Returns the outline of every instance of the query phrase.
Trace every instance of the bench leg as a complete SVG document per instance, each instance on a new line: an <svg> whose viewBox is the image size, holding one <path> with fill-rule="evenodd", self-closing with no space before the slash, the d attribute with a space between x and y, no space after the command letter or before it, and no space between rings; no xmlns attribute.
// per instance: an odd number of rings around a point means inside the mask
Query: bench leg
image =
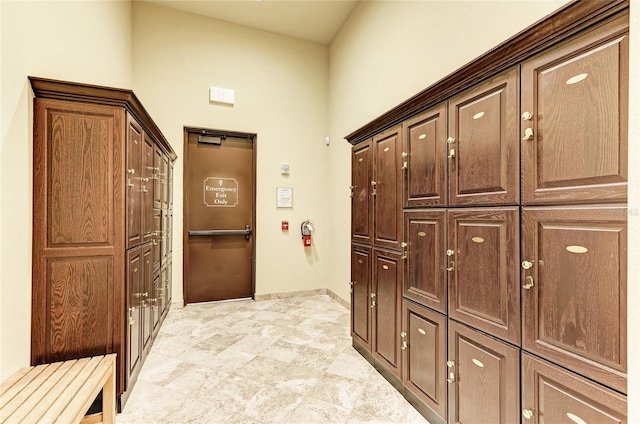
<svg viewBox="0 0 640 424"><path fill-rule="evenodd" d="M102 406L103 410L102 415L103 422L109 424L115 424L115 410L116 412L115 403L116 398L115 383L115 377L116 373L115 364L115 360L112 366L112 370L109 377L105 383L103 390L103 395Z"/></svg>

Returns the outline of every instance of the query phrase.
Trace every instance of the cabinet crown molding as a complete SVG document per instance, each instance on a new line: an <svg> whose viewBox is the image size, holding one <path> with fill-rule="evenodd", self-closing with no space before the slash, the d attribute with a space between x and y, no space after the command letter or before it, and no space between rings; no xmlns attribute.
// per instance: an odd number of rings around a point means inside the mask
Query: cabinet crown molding
<svg viewBox="0 0 640 424"><path fill-rule="evenodd" d="M140 123L147 134L151 135L173 161L177 160L177 155L169 143L132 90L95 85L72 82L29 76L32 89L36 97L43 98L123 107Z"/></svg>
<svg viewBox="0 0 640 424"><path fill-rule="evenodd" d="M344 137L350 144L355 145L390 127L399 123L461 92L466 89L516 65L529 58L614 15L628 11L630 0L575 0L523 30L507 40L383 114Z"/></svg>

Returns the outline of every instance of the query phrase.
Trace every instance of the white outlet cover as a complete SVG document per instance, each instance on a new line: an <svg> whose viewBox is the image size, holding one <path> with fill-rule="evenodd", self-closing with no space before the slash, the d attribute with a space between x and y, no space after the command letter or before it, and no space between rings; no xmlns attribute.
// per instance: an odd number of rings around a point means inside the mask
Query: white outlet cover
<svg viewBox="0 0 640 424"><path fill-rule="evenodd" d="M280 170L281 174L286 175L288 175L290 171L290 169L289 164L285 163L284 163L282 165L281 163L281 168Z"/></svg>

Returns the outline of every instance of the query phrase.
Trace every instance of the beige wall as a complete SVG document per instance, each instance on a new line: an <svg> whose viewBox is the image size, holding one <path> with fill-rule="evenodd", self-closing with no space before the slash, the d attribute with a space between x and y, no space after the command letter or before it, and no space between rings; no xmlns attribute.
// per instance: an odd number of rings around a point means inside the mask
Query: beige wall
<svg viewBox="0 0 640 424"><path fill-rule="evenodd" d="M328 47L306 42L170 9L152 4L135 2L133 7L134 73L134 90L174 148L179 158L175 167L173 282L173 301L182 301L182 231L183 209L182 188L183 182L183 126L196 126L258 133L257 156L256 294L265 294L322 288L326 287L326 272L328 265L328 250L326 162L328 147L323 143L328 131ZM208 103L209 86L235 89L236 104L232 108ZM276 209L276 190L278 186L293 187L294 208ZM311 219L315 228L312 248L303 248L298 228L302 220ZM290 163L291 175L287 178L280 175L280 164ZM289 220L291 230L287 233L280 231L281 220Z"/></svg>
<svg viewBox="0 0 640 424"><path fill-rule="evenodd" d="M5 1L1 3L1 70L0 205L0 379L3 379L19 368L29 364L30 356L31 270L32 154L31 127L32 97L27 75L115 86L130 87L132 83L131 39L131 8L128 1L110 2L41 2Z"/></svg>
<svg viewBox="0 0 640 424"><path fill-rule="evenodd" d="M350 179L350 146L343 137L449 74L528 26L562 6L566 1L504 1L402 1L360 2L356 7L330 46L330 70L329 107L330 133L332 142L329 154L329 202L334 206L329 210L330 240L331 246L329 260L328 288L347 300L350 265L349 255L350 231L350 201L348 188Z"/></svg>

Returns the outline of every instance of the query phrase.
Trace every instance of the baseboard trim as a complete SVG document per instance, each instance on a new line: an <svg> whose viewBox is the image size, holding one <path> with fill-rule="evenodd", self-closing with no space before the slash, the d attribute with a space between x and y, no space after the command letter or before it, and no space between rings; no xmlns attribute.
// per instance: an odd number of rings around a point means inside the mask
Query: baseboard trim
<svg viewBox="0 0 640 424"><path fill-rule="evenodd" d="M278 293L264 294L254 294L254 301L260 301L280 299L296 297L303 297L319 295L327 295L335 301L347 309L350 309L350 303L342 298L330 289L322 288L324 289L319 289L296 291Z"/></svg>

